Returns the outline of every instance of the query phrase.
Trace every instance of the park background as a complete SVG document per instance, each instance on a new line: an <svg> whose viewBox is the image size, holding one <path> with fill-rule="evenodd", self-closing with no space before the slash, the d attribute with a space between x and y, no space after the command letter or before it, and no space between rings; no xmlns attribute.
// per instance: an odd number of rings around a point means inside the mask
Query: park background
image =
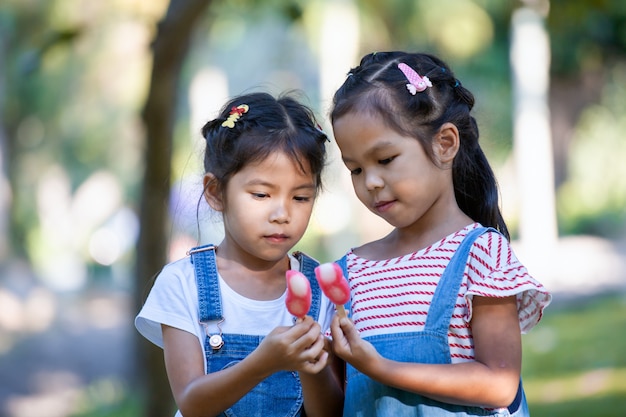
<svg viewBox="0 0 626 417"><path fill-rule="evenodd" d="M333 92L364 53L394 49L433 52L449 62L465 86L474 93L482 144L499 179L504 214L512 232L514 250L531 271L555 296L540 325L524 337L523 377L533 416L625 416L626 410L626 139L626 5L622 0L438 0L227 0L4 0L0 6L0 417L172 416L174 408L163 372L161 351L139 338L132 322L155 274L164 263L183 256L191 245L221 240L219 219L201 202L202 142L199 130L228 97L245 92L299 90L302 99L316 111L331 139L325 192L319 197L310 228L299 247L323 261L333 260L348 247L384 234L387 227L355 200L347 170L341 166L326 118Z"/></svg>

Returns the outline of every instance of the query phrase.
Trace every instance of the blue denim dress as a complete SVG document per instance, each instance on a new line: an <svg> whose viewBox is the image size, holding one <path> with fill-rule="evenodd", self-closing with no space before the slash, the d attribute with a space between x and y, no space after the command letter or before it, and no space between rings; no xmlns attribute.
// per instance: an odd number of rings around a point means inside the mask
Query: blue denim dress
<svg viewBox="0 0 626 417"><path fill-rule="evenodd" d="M385 357L400 362L439 364L450 364L451 360L448 338L448 330L471 247L477 237L488 230L495 231L495 229L478 228L469 232L455 253L440 279L428 312L424 331L364 337ZM514 402L505 410L490 410L479 407L462 406L440 402L414 393L391 387L377 382L348 365L346 392L343 417L405 417L495 416L529 416L521 381ZM347 271L347 259L345 255L338 263Z"/></svg>
<svg viewBox="0 0 626 417"><path fill-rule="evenodd" d="M230 408L224 411L220 416L237 417L293 417L302 415L303 396L301 384L297 372L282 371L272 375L261 382ZM191 261L194 266L198 290L200 322L219 321L223 319L214 245L204 245L190 250ZM223 333L219 334L207 335L204 345L207 365L207 373L215 372L234 365L242 360L258 347L265 336ZM317 320L319 316L321 300L321 292L313 270L319 263L305 254L298 252L294 254L300 263L300 270L311 282L312 300L310 315Z"/></svg>

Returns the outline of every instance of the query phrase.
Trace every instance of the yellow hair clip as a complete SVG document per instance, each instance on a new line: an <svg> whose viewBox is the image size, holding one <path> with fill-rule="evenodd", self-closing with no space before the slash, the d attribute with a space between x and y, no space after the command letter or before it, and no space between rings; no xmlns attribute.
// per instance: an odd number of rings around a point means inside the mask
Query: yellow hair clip
<svg viewBox="0 0 626 417"><path fill-rule="evenodd" d="M240 118L242 114L247 113L249 109L249 106L245 104L242 104L236 107L232 107L228 119L223 122L221 126L224 127L233 128L236 121Z"/></svg>

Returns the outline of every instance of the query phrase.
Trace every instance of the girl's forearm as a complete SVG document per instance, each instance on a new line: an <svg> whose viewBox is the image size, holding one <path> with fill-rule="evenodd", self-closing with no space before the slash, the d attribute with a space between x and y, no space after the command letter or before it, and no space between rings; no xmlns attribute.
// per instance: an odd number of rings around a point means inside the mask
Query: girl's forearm
<svg viewBox="0 0 626 417"><path fill-rule="evenodd" d="M185 417L203 417L216 416L233 405L270 374L259 366L254 360L250 360L252 354L237 364L220 371L201 376L190 382L176 400L178 408Z"/></svg>
<svg viewBox="0 0 626 417"><path fill-rule="evenodd" d="M369 376L381 383L425 396L443 402L469 406L475 406L496 408L509 406L513 401L517 392L520 376L519 369L513 366L505 366L498 368L491 368L486 365L476 361L454 364L423 364L398 362L382 358L363 371Z"/></svg>
<svg viewBox="0 0 626 417"><path fill-rule="evenodd" d="M340 378L330 364L317 374L299 373L304 395L304 408L308 417L341 417L343 410L343 403L344 399L343 388L343 383Z"/></svg>

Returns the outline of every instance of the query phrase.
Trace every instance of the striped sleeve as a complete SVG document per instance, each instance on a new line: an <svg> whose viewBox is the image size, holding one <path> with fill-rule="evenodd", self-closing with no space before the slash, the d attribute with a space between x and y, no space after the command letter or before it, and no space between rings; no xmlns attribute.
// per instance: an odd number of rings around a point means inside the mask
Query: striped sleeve
<svg viewBox="0 0 626 417"><path fill-rule="evenodd" d="M467 305L467 316L465 320L469 322L472 316L472 296L489 297L501 297L516 296L520 326L522 333L527 333L540 321L544 308L551 302L551 296L541 283L533 278L519 261L513 252L508 241L500 233L488 232L478 238L472 248L468 269L467 290L465 294Z"/></svg>

